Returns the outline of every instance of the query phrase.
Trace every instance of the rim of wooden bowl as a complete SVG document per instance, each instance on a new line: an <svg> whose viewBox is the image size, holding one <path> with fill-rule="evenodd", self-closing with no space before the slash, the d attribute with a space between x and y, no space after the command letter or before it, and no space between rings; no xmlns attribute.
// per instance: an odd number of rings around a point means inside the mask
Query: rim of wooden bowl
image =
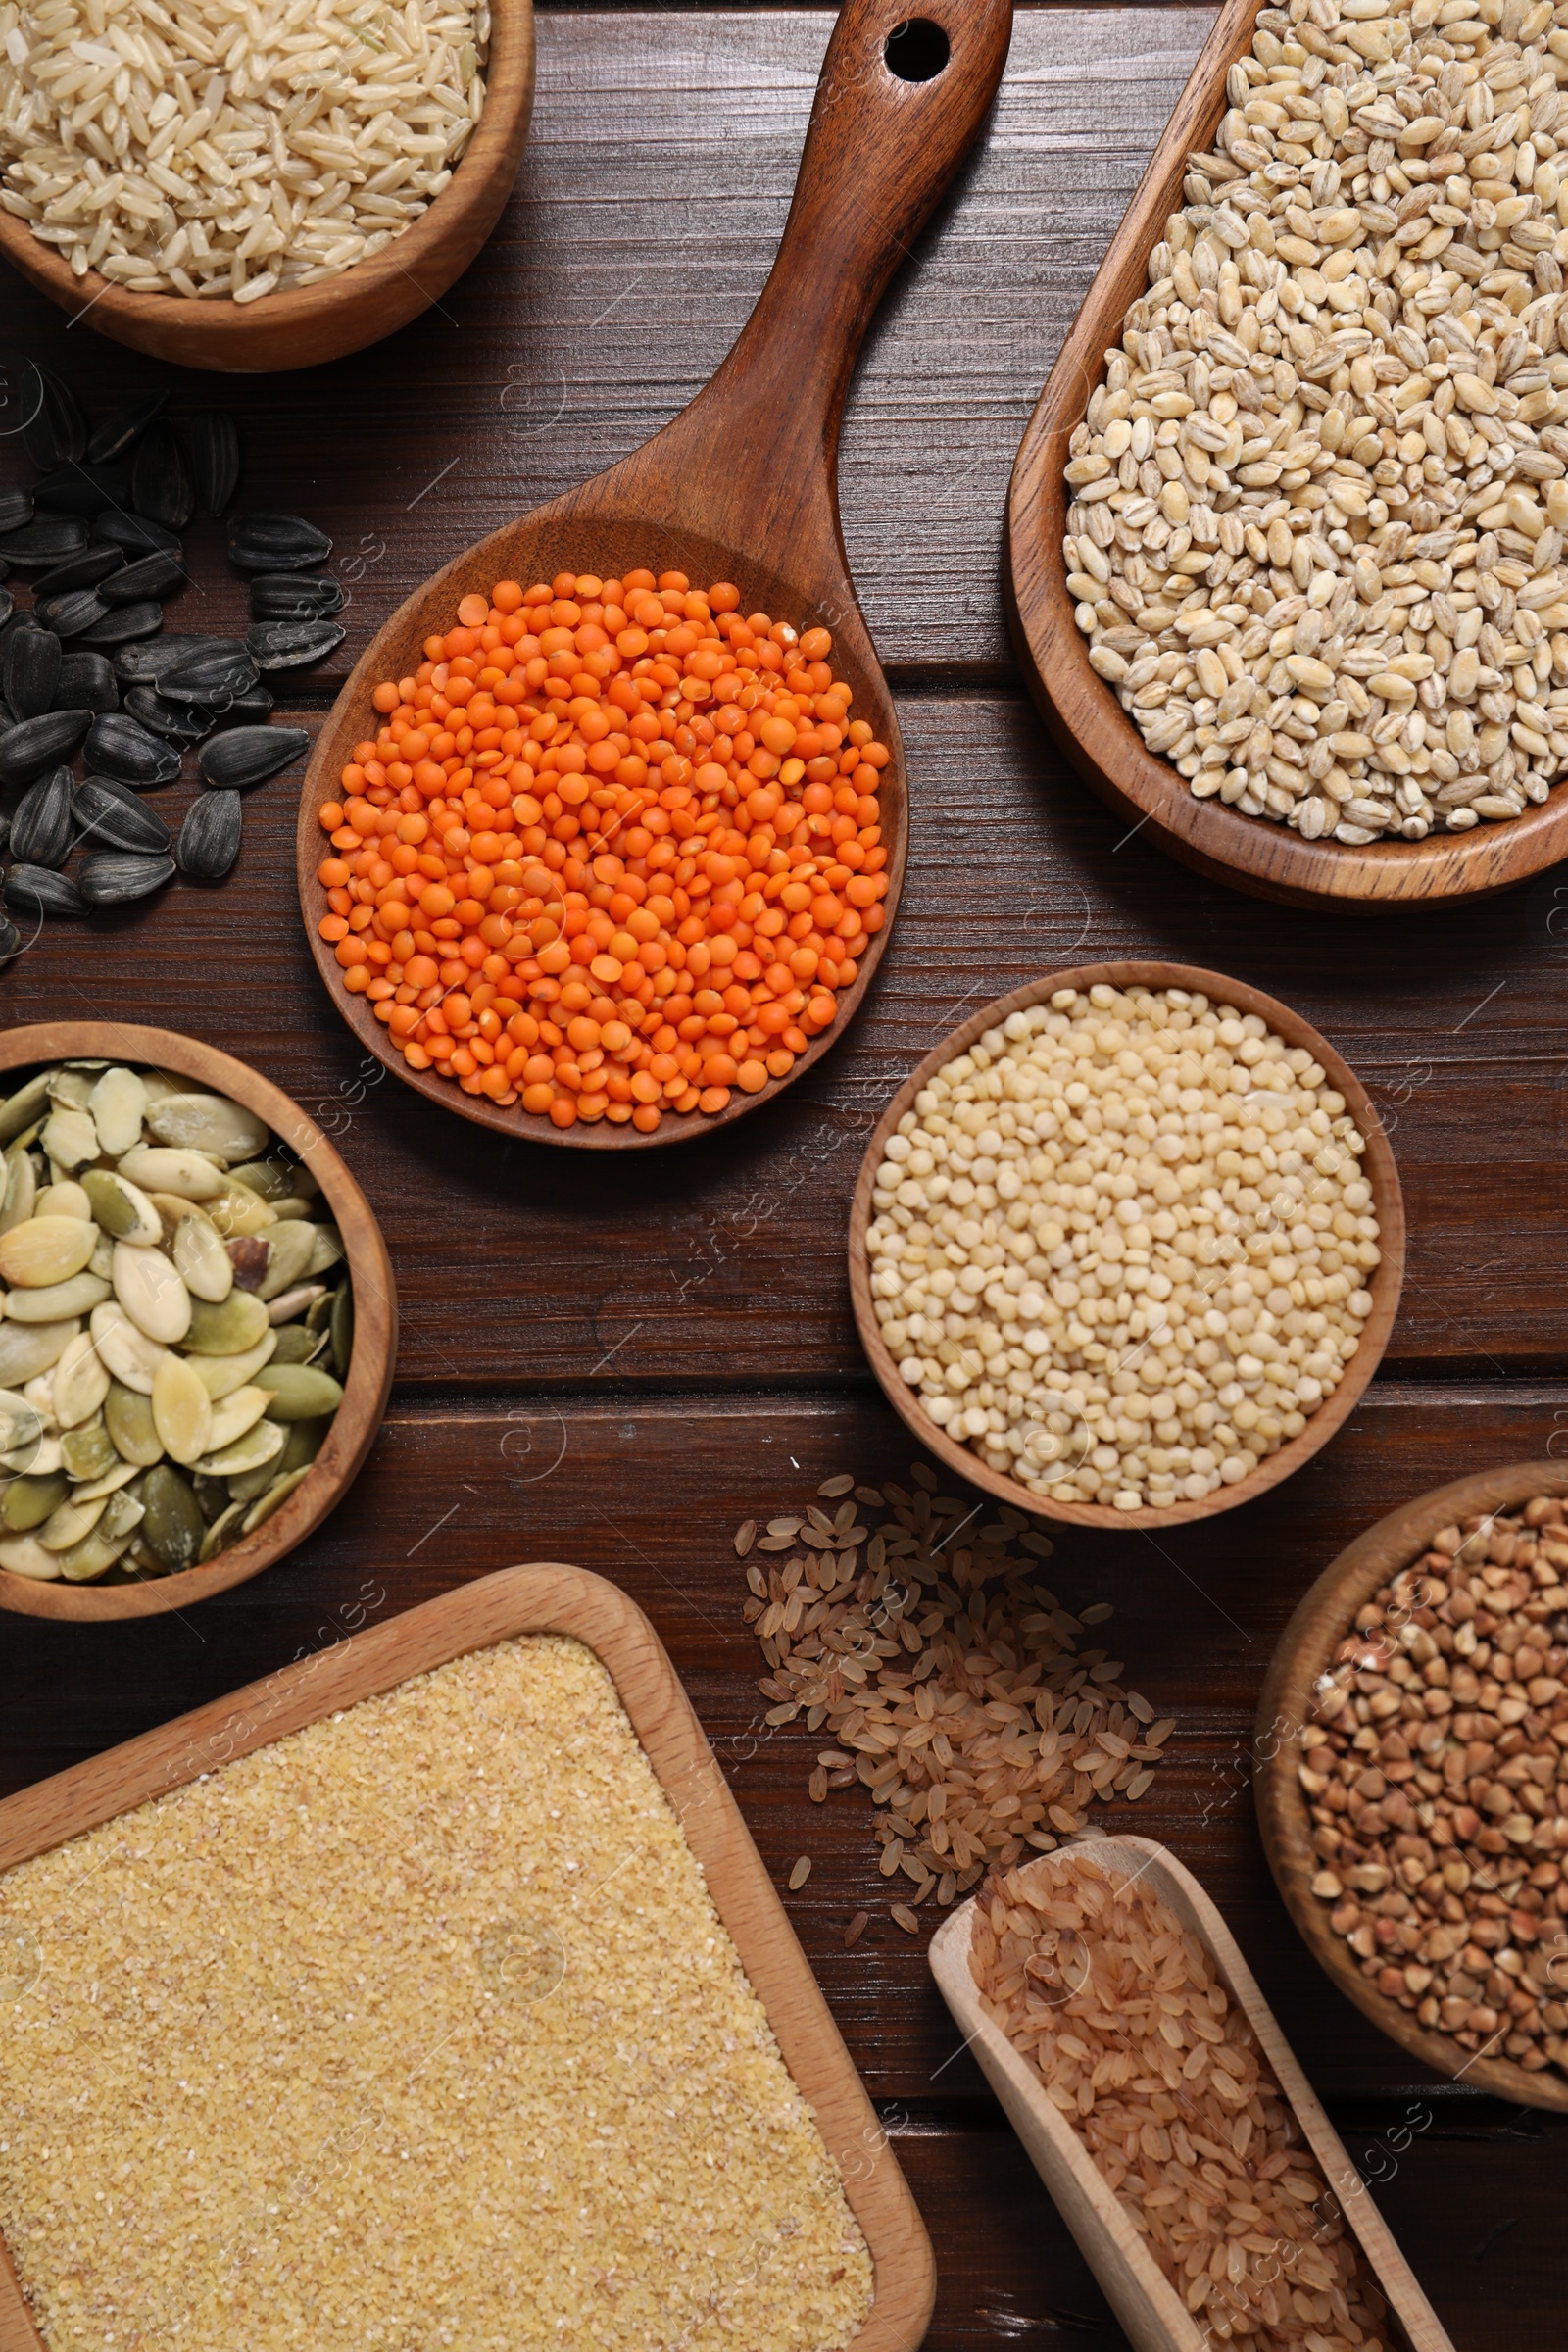
<svg viewBox="0 0 1568 2352"><path fill-rule="evenodd" d="M1077 628L1061 557L1068 435L1080 421L1131 303L1148 290L1147 261L1169 213L1181 207L1186 155L1208 148L1226 106L1225 70L1249 50L1258 0L1226 0L1069 333L1022 437L1009 485L1004 580L1013 638L1041 714L1081 779L1117 812L1188 866L1242 892L1321 909L1372 913L1494 893L1511 887L1568 856L1568 785L1514 819L1416 841L1382 841L1360 847L1304 840L1282 823L1245 816L1214 799L1198 801L1172 764L1149 752L1111 688L1090 666L1087 642Z"/></svg>
<svg viewBox="0 0 1568 2352"><path fill-rule="evenodd" d="M1293 1008L1245 982L1199 967L1143 959L1066 968L1021 987L975 1013L924 1057L893 1096L872 1137L858 1174L850 1215L849 1263L852 1298L859 1337L879 1385L906 1424L927 1449L968 1483L1030 1515L1103 1530L1170 1528L1208 1518L1250 1501L1286 1479L1321 1449L1353 1410L1383 1356L1396 1314L1404 1267L1405 1219L1396 1166L1386 1135L1360 1081L1325 1038ZM1016 1010L1027 1010L1062 988L1085 992L1102 983L1117 988L1180 989L1259 1016L1291 1047L1301 1046L1314 1055L1367 1141L1361 1169L1372 1188L1383 1255L1368 1284L1374 1302L1355 1354L1333 1395L1309 1417L1305 1430L1264 1459L1255 1473L1198 1501L1124 1511L1106 1505L1055 1502L997 1471L932 1422L901 1376L874 1313L864 1243L872 1214L872 1191L888 1139L930 1077Z"/></svg>
<svg viewBox="0 0 1568 2352"><path fill-rule="evenodd" d="M1310 1952L1339 1989L1389 2038L1441 2075L1529 2106L1568 2113L1568 2080L1549 2072L1530 2073L1506 2058L1474 2056L1446 2034L1428 2029L1363 1978L1347 1944L1329 1925L1329 1907L1309 1891L1316 1867L1306 1801L1297 1776L1296 1732L1311 1718L1312 1684L1353 1622L1355 1613L1379 1589L1424 1553L1437 1531L1455 1520L1509 1508L1538 1494L1568 1495L1568 1463L1538 1461L1508 1464L1438 1487L1397 1507L1363 1532L1333 1560L1300 1600L1274 1653L1261 1690L1255 1746L1254 1796L1264 1849L1282 1899ZM1265 1738L1273 1739L1272 1753L1261 1753Z"/></svg>
<svg viewBox="0 0 1568 2352"><path fill-rule="evenodd" d="M838 615L833 659L864 715L872 715L890 755L879 785L883 838L889 852L882 927L869 935L852 988L836 992L834 1022L809 1040L789 1073L751 1095L731 1085L731 1102L716 1115L667 1113L652 1134L606 1119L563 1129L515 1104L500 1109L482 1095L468 1096L452 1080L412 1068L364 995L349 995L331 946L318 933L324 898L316 871L327 847L318 810L339 795L338 771L362 732L354 713L369 723L373 688L399 664L417 665L431 604L455 613L461 598L515 573L518 537L537 528L529 514L469 547L416 589L367 647L317 736L300 793L296 847L301 914L308 945L333 1006L359 1039L396 1078L436 1106L507 1137L542 1145L602 1152L657 1150L699 1141L774 1102L843 1040L864 999L892 935L906 873L910 823L907 761L893 697L858 605ZM567 553L588 556L600 576L619 576L614 567L648 552L649 524L638 516L620 524L591 513L578 523L567 516L549 525ZM802 599L781 569L748 559L743 592L771 600L766 609L783 612ZM736 557L701 533L681 533L681 550L694 576L725 577Z"/></svg>
<svg viewBox="0 0 1568 2352"><path fill-rule="evenodd" d="M55 249L39 241L26 221L0 208L0 252L28 282L66 312L112 339L171 364L222 372L271 373L340 359L398 330L435 302L473 260L499 218L516 173L529 125L536 77L532 0L492 0L492 30L482 116L448 186L405 232L376 254L333 277L249 305L133 292L90 270L78 278Z"/></svg>
<svg viewBox="0 0 1568 2352"><path fill-rule="evenodd" d="M31 1024L0 1033L0 1073L60 1059L100 1057L160 1066L229 1096L262 1118L316 1174L339 1227L354 1291L355 1336L342 1402L310 1474L259 1529L204 1565L140 1584L108 1586L31 1580L0 1569L0 1610L77 1622L144 1617L175 1610L249 1580L301 1544L340 1501L358 1473L380 1427L393 1378L397 1336L396 1293L391 1263L372 1209L333 1146L291 1098L244 1062L184 1034L116 1020Z"/></svg>

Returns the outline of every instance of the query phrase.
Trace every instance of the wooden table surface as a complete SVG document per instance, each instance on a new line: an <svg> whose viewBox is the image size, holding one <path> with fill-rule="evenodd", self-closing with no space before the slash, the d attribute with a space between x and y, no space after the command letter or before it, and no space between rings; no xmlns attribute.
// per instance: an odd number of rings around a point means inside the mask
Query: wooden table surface
<svg viewBox="0 0 1568 2352"><path fill-rule="evenodd" d="M843 1235L862 1142L898 1080L966 1010L1056 965L1137 954L1230 969L1299 1006L1360 1071L1392 1129L1412 1228L1404 1305L1384 1365L1346 1431L1288 1487L1216 1522L1162 1538L1065 1533L1052 1569L1068 1604L1110 1599L1129 1681L1179 1724L1143 1803L1108 1818L1168 1840L1216 1897L1461 2352L1560 2344L1563 2124L1422 2077L1328 1985L1291 1928L1260 1855L1247 1776L1252 1714L1267 1659L1299 1593L1339 1547L1376 1515L1449 1476L1568 1446L1563 1274L1568 882L1551 876L1462 913L1339 920L1257 904L1197 879L1122 831L1054 762L1017 679L1001 612L998 540L1008 465L1053 355L1211 20L1206 9L1020 10L1004 88L964 178L892 290L851 397L840 470L846 540L868 620L900 700L913 800L909 877L887 960L854 1030L804 1084L721 1138L625 1159L508 1143L430 1108L363 1058L311 968L293 884L291 779L250 795L243 861L221 892L177 888L148 910L51 928L0 980L13 1021L112 1012L188 1030L253 1061L329 1128L383 1222L404 1302L398 1383L385 1428L351 1498L290 1561L200 1609L121 1627L0 1619L0 1776L16 1788L487 1569L539 1556L577 1562L617 1579L651 1614L684 1678L778 1884L804 1851L816 1866L788 1907L927 2217L942 2278L931 2352L1017 2340L1048 2352L1125 2341L949 2021L914 1940L891 1922L860 1791L809 1806L810 1734L765 1728L732 1529L806 1500L827 1475L905 1476L910 1443L869 1380L850 1317ZM242 503L306 512L331 531L352 601L338 673L414 583L483 531L629 451L713 369L760 287L785 215L829 15L628 9L543 13L535 128L516 193L480 262L418 324L350 362L274 381L174 380L175 414L221 394L245 439ZM67 374L95 408L167 378L6 280L0 321L0 488L29 476L6 424L28 355ZM235 624L243 596L207 522L189 533L197 581L169 612L173 628ZM331 680L300 694L307 722L331 701ZM873 1922L850 1953L842 1931L861 1905Z"/></svg>

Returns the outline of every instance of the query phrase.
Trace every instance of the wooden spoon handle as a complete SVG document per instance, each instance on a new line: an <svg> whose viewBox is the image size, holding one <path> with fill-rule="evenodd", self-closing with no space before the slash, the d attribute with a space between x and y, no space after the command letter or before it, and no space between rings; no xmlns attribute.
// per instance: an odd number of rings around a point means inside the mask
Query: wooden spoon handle
<svg viewBox="0 0 1568 2352"><path fill-rule="evenodd" d="M840 422L854 363L883 291L975 137L1000 83L1011 36L1012 0L845 0L825 56L784 236L764 290L729 357L686 416L704 433L710 461L772 485L775 509L780 468L793 466L832 488ZM930 77L904 78L900 66Z"/></svg>

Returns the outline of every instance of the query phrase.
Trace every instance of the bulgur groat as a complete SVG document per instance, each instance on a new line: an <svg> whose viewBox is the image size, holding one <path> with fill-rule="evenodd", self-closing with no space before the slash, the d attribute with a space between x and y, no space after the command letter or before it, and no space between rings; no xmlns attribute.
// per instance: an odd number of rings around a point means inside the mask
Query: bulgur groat
<svg viewBox="0 0 1568 2352"><path fill-rule="evenodd" d="M323 2343L515 2352L548 2345L687 2347L703 2329L760 2352L840 2352L870 2308L870 2260L813 2119L794 2085L675 1818L601 1663L574 1640L530 1635L462 1658L231 1763L0 1878L5 1954L36 1954L0 2033L0 2226L50 2352L200 2345L203 2352L311 2352Z"/></svg>

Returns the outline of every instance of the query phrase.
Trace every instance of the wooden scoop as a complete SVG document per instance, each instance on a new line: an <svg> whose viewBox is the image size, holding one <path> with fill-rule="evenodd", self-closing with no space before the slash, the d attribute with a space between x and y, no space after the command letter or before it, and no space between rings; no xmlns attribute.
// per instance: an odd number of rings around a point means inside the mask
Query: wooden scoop
<svg viewBox="0 0 1568 2352"><path fill-rule="evenodd" d="M858 1005L887 942L902 884L907 836L907 781L898 720L850 579L836 502L837 440L854 360L885 286L974 138L1001 78L1010 37L1011 0L932 0L910 21L897 0L846 0L826 53L785 233L771 273L748 323L712 381L662 432L616 466L466 550L404 604L364 653L318 740L301 797L297 859L307 934L328 991L359 1037L397 1076L433 1102L501 1132L590 1149L643 1148L710 1131L770 1098L819 1059ZM546 1120L464 1094L454 1081L412 1070L364 997L347 994L330 947L319 938L319 806L338 795L340 771L370 725L373 686L416 668L426 635L454 626L460 598L509 576L526 584L565 570L614 577L635 566L685 571L697 586L727 578L740 588L743 609L833 631L835 670L854 688L853 710L891 751L879 789L889 883L884 927L872 937L834 1023L798 1057L791 1075L754 1096L737 1094L717 1118L666 1116L652 1136L607 1122L559 1130Z"/></svg>

